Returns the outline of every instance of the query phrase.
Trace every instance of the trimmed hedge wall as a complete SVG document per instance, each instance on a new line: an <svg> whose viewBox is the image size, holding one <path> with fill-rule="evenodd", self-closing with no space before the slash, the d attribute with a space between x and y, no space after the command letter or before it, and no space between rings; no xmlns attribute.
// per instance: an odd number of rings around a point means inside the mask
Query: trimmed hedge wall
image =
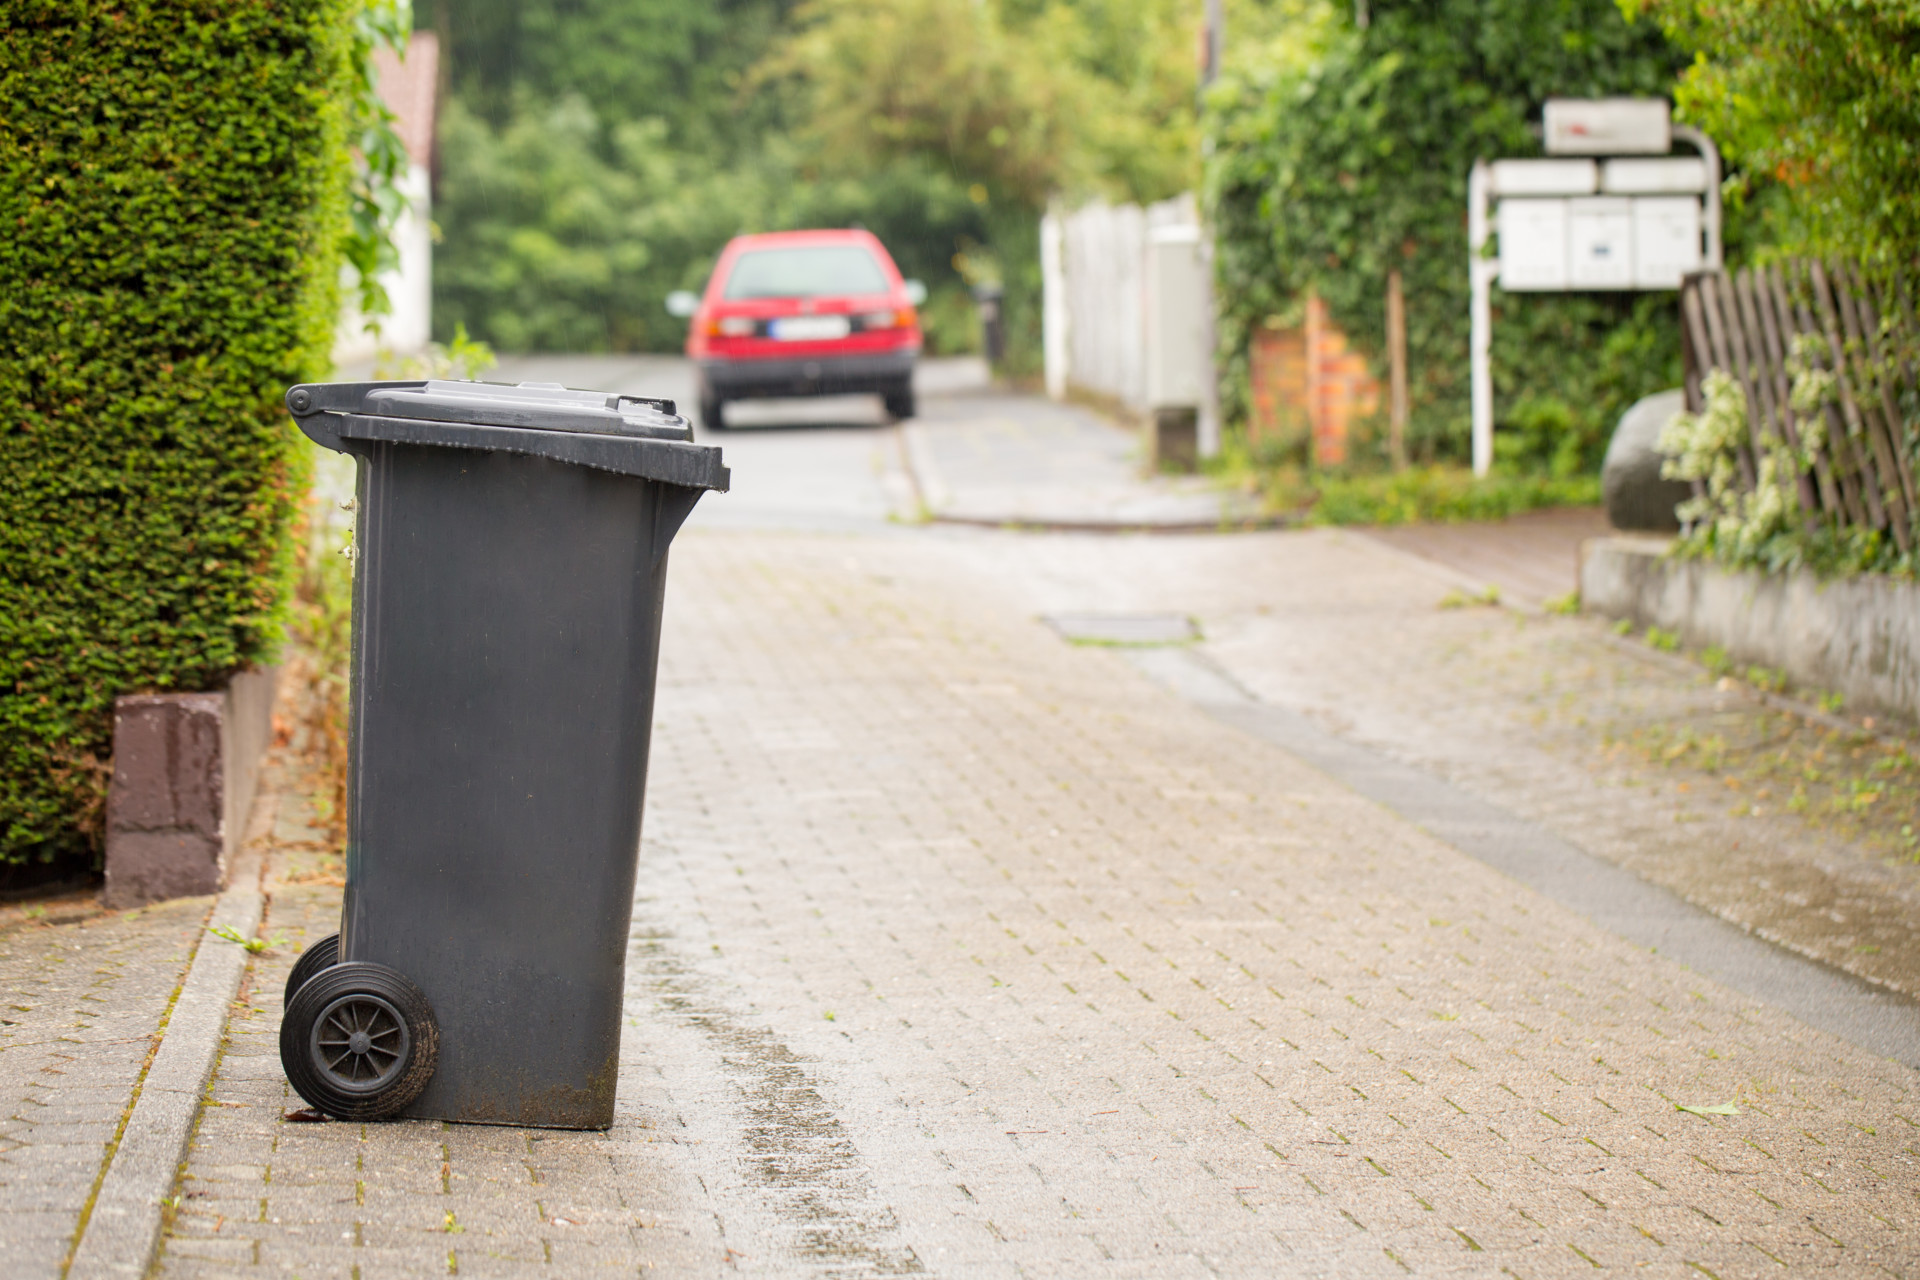
<svg viewBox="0 0 1920 1280"><path fill-rule="evenodd" d="M11 0L0 6L0 567L0 864L46 860L98 848L115 696L136 691L215 689L235 668L274 657L292 558L291 525L304 489L306 454L280 403L288 384L324 376L338 304L339 249L351 163L347 137L355 5L340 0Z"/></svg>

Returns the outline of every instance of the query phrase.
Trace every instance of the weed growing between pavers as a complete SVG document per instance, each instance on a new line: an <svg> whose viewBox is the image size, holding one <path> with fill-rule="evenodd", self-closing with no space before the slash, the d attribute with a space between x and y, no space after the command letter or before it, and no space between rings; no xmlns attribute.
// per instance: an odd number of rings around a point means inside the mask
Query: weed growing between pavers
<svg viewBox="0 0 1920 1280"><path fill-rule="evenodd" d="M1705 727L1689 719L1664 718L1651 723L1612 722L1605 726L1600 749L1616 762L1623 750L1670 773L1696 772L1706 786L1721 786L1731 793L1730 816L1762 816L1770 807L1797 814L1827 833L1857 843L1875 857L1920 865L1920 765L1909 743L1874 734L1871 717L1858 729L1843 729L1746 696L1741 686L1778 696L1792 691L1786 671L1737 663L1718 645L1694 653L1718 692L1735 696ZM1650 625L1642 638L1654 649L1671 654L1681 649L1678 634ZM1802 701L1834 716L1844 708L1841 694L1802 690ZM1633 625L1622 619L1610 628L1616 635L1631 636ZM1675 785L1684 792L1701 784L1679 777Z"/></svg>
<svg viewBox="0 0 1920 1280"><path fill-rule="evenodd" d="M1610 732L1602 746L1611 756L1625 750L1674 774L1700 774L1705 785L1723 788L1734 816L1758 816L1770 808L1781 808L1869 850L1877 856L1920 864L1920 763L1907 745L1811 723L1791 713L1763 707L1732 710L1717 718L1712 732L1684 722L1632 726L1617 736ZM1681 776L1678 786L1702 785Z"/></svg>

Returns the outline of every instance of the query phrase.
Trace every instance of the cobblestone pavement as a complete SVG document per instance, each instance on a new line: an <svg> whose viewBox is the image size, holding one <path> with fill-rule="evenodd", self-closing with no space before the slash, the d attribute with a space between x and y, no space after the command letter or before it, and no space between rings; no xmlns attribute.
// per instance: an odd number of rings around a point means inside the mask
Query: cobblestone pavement
<svg viewBox="0 0 1920 1280"><path fill-rule="evenodd" d="M1832 794L1794 803L1810 768L1872 780L1880 749L1769 709L1748 692L1692 663L1620 640L1594 619L1523 615L1492 607L1442 607L1462 594L1417 561L1378 547L1369 535L1320 530L1196 540L1031 539L1019 546L984 538L955 547L976 572L991 575L1033 612L1174 610L1200 619L1207 654L1267 701L1303 711L1331 730L1433 772L1772 940L1910 995L1920 995L1920 869L1899 846L1898 819L1877 843L1835 815Z"/></svg>
<svg viewBox="0 0 1920 1280"><path fill-rule="evenodd" d="M1577 594L1583 542L1612 532L1604 512L1595 507L1529 511L1499 522L1396 526L1365 530L1365 536L1448 567L1477 582L1499 586L1501 600L1514 601L1535 609L1548 602Z"/></svg>
<svg viewBox="0 0 1920 1280"><path fill-rule="evenodd" d="M1902 1274L1920 1264L1915 1198L1920 1122L1913 1075L1616 939L1380 810L1280 751L1226 729L1147 681L1118 653L1064 644L1033 617L1038 581L1078 582L1081 607L1136 607L1178 574L1162 543L1115 539L1096 557L1065 538L792 536L694 530L676 548L629 981L618 1122L606 1135L400 1124L295 1124L272 1044L288 953L258 959L190 1158L161 1268L166 1274L578 1274L597 1269L783 1275L1582 1275L1595 1268L1731 1277L1819 1267L1837 1275ZM333 889L276 887L267 929L310 938L329 928ZM1234 562L1225 554L1184 571L1192 612L1226 599ZM1306 642L1250 609L1221 651ZM1356 578L1353 629L1392 624ZM1516 624L1490 612L1443 615L1496 631ZM1300 651L1298 662L1323 657L1351 632ZM1332 558L1324 582L1368 568Z"/></svg>
<svg viewBox="0 0 1920 1280"><path fill-rule="evenodd" d="M1262 518L1256 496L1223 489L1205 476L1143 476L1143 436L1078 405L1053 403L1008 393L929 401L921 417L903 426L926 513L939 519L978 524L1211 527Z"/></svg>
<svg viewBox="0 0 1920 1280"><path fill-rule="evenodd" d="M213 899L182 899L138 911L102 912L87 893L0 911L0 1106L0 1258L10 1279L60 1275L158 1029L190 961Z"/></svg>

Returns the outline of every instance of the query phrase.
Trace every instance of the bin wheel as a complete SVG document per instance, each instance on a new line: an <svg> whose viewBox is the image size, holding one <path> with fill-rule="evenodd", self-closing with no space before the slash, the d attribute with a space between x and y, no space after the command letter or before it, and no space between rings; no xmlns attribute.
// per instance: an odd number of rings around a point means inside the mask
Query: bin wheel
<svg viewBox="0 0 1920 1280"><path fill-rule="evenodd" d="M339 946L339 935L335 933L323 938L306 948L294 965L288 976L283 995L283 1010L290 1004L296 992L317 973L333 966L338 962Z"/></svg>
<svg viewBox="0 0 1920 1280"><path fill-rule="evenodd" d="M711 431L719 431L727 429L724 411L724 401L716 397L702 397L699 402L698 411L701 425Z"/></svg>
<svg viewBox="0 0 1920 1280"><path fill-rule="evenodd" d="M405 976L385 966L363 962L342 962L321 970L300 987L286 1009L280 1029L280 1054L289 1082L310 1106L338 1120L360 1121L386 1118L405 1108L425 1089L437 1065L438 1027L425 994Z"/></svg>
<svg viewBox="0 0 1920 1280"><path fill-rule="evenodd" d="M896 421L900 421L915 418L917 409L915 392L910 386L883 396L883 407L888 417Z"/></svg>

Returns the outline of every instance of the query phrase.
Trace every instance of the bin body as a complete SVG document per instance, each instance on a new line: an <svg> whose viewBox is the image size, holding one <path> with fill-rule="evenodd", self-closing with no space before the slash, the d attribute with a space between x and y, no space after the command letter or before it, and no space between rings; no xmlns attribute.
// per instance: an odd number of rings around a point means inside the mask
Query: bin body
<svg viewBox="0 0 1920 1280"><path fill-rule="evenodd" d="M425 1090L401 1114L424 1119L601 1129L613 1122L625 967L641 825L668 544L701 488L529 453L393 439L342 440L358 460L346 875L339 959L383 964L407 976L425 992L439 1026L439 1064Z"/></svg>

